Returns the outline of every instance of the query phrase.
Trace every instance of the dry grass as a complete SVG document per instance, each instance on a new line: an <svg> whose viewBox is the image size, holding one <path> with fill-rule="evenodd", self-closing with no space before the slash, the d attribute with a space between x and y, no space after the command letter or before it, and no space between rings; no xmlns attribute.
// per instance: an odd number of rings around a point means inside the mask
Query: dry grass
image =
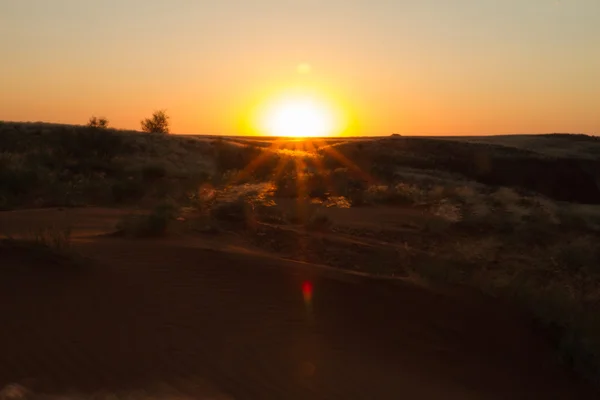
<svg viewBox="0 0 600 400"><path fill-rule="evenodd" d="M41 267L45 269L55 267L81 267L84 263L82 257L72 248L71 229L70 225L63 225L61 226L53 226L31 229L27 234L16 237L5 235L3 239L0 239L0 254L3 254L2 258L13 271L15 266L30 266ZM19 261L15 263L11 262L16 256L17 261L23 259L31 261L23 264Z"/></svg>
<svg viewBox="0 0 600 400"><path fill-rule="evenodd" d="M427 256L418 258L412 265L415 273L429 279L466 284L509 299L530 310L537 320L550 331L559 348L562 359L577 371L593 380L600 379L600 315L597 311L600 306L600 231L596 222L600 206L577 206L560 204L544 198L522 196L511 189L501 188L487 195L473 192L463 193L462 199L449 200L429 209L432 214L432 222L441 216L447 223L436 230L445 234L427 248Z"/></svg>
<svg viewBox="0 0 600 400"><path fill-rule="evenodd" d="M262 233L260 224L284 225L317 237L319 231L335 232L338 228L324 211L328 207L386 206L413 211L422 223L408 232L368 232L374 238L385 239L391 254L405 245L403 262L410 271L426 278L465 284L517 301L554 333L565 360L590 377L600 378L599 281L600 206L559 202L532 192L537 190L555 198L568 197L570 178L597 177L597 172L584 170L560 160L540 156L556 143L568 140L579 153L582 142L569 137L549 137L536 144L520 142L519 148L437 139L398 138L392 139L325 141L317 145L319 151L309 154L289 143L273 149L270 141L184 137L47 125L4 123L0 128L0 208L93 204L98 205L135 204L152 211L145 215L130 215L119 222L120 233L136 237L169 235L181 210L191 210L185 224L190 230L213 233L242 229L255 236ZM49 229L32 234L31 243L61 252L69 251L70 233ZM313 260L338 266L349 264L356 254L341 263L332 252L343 253L342 244L337 247L302 238L327 254ZM284 197L298 206L292 210L272 206ZM556 177L543 167L544 185L538 187L538 169L545 166L556 168ZM378 247L379 253L367 253L364 259L385 255L393 263L398 260ZM589 192L578 194L584 198L593 198L593 185L587 180ZM522 180L519 172L537 179ZM298 247L298 232L290 242ZM353 167L340 161L345 158L352 161ZM591 169L595 160L586 160ZM397 272L396 265L385 269Z"/></svg>
<svg viewBox="0 0 600 400"><path fill-rule="evenodd" d="M216 172L214 161L214 151L211 141L190 137L145 134L108 129L42 124L3 123L0 129L0 209L32 207L98 205L132 204L145 200L154 201L168 193L173 197L184 197L189 190L209 180Z"/></svg>

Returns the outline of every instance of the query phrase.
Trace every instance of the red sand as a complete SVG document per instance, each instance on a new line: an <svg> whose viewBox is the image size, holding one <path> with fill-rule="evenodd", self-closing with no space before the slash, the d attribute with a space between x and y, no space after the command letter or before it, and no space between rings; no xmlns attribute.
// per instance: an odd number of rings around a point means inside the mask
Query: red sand
<svg viewBox="0 0 600 400"><path fill-rule="evenodd" d="M594 398L589 389L560 366L550 345L536 333L525 317L492 299L473 294L441 292L404 281L384 281L323 270L316 266L248 253L206 249L201 239L130 240L113 238L77 239L76 249L94 261L80 272L48 268L39 273L5 274L0 281L0 385L19 381L36 391L64 393L72 390L85 393L168 387L175 391L197 397L213 392L239 399L578 399ZM104 228L114 211L88 209L75 212L76 231L90 233ZM59 212L0 213L0 226L10 231ZM14 256L0 255L10 263L41 263ZM94 227L94 221L102 221L102 227Z"/></svg>

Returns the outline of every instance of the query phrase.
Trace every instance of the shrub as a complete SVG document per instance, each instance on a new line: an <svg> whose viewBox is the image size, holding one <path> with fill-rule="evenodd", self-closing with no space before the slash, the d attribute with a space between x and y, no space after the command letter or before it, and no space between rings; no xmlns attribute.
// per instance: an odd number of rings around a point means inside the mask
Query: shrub
<svg viewBox="0 0 600 400"><path fill-rule="evenodd" d="M308 173L298 178L298 179L304 187L305 193L309 198L327 199L330 193L331 185L329 185L329 174L312 173Z"/></svg>
<svg viewBox="0 0 600 400"><path fill-rule="evenodd" d="M36 186L40 181L40 170L33 167L20 164L12 164L4 167L0 166L0 193L6 193L12 195L20 196L30 192L32 188Z"/></svg>
<svg viewBox="0 0 600 400"><path fill-rule="evenodd" d="M30 230L24 235L18 239L8 236L0 239L0 257L2 259L15 257L33 261L35 266L58 266L73 267L82 265L80 258L73 250L71 246L71 226L68 220L65 224L46 226ZM24 264L18 263L16 264L21 266ZM9 266L14 264L8 262Z"/></svg>
<svg viewBox="0 0 600 400"><path fill-rule="evenodd" d="M364 193L361 199L365 202L373 204L406 205L413 205L421 203L425 198L424 192L416 186L402 183L399 183L393 186L381 185L371 185Z"/></svg>
<svg viewBox="0 0 600 400"><path fill-rule="evenodd" d="M110 160L125 150L123 136L114 131L94 128L82 129L62 128L52 133L48 144L53 150L52 154L56 159L63 160L73 160L80 164L84 165L95 159Z"/></svg>
<svg viewBox="0 0 600 400"><path fill-rule="evenodd" d="M245 170L251 162L261 157L261 162L253 164L253 170L246 171L248 176L264 176L265 170L272 171L274 164L273 160L277 161L277 156L269 154L264 154L262 150L256 147L247 145L241 145L229 143L224 143L221 141L214 141L215 163L218 172L223 173L230 170Z"/></svg>
<svg viewBox="0 0 600 400"><path fill-rule="evenodd" d="M142 174L144 182L153 182L166 177L167 175L167 171L165 166L157 163L158 164L151 164L145 165L142 169Z"/></svg>
<svg viewBox="0 0 600 400"><path fill-rule="evenodd" d="M108 128L109 120L104 117L98 117L92 116L89 120L87 126L91 128L102 129L106 129Z"/></svg>
<svg viewBox="0 0 600 400"><path fill-rule="evenodd" d="M141 128L143 132L152 133L156 133L169 134L169 121L170 117L167 115L165 110L159 110L154 112L151 118L147 118L141 121Z"/></svg>
<svg viewBox="0 0 600 400"><path fill-rule="evenodd" d="M246 227L252 227L256 221L255 222L254 208L253 203L241 195L240 197L232 201L217 203L211 208L211 217L219 221L242 225Z"/></svg>
<svg viewBox="0 0 600 400"><path fill-rule="evenodd" d="M274 181L276 187L275 194L277 197L288 198L295 198L299 195L299 191L297 177L293 174L283 174Z"/></svg>
<svg viewBox="0 0 600 400"><path fill-rule="evenodd" d="M131 177L125 180L116 182L112 185L112 189L113 201L117 203L125 203L139 200L145 195L146 189L145 185L141 182L133 177Z"/></svg>
<svg viewBox="0 0 600 400"><path fill-rule="evenodd" d="M57 227L53 226L34 230L31 234L33 242L38 245L46 247L58 251L66 251L70 249L71 245L71 227L67 225L63 227Z"/></svg>

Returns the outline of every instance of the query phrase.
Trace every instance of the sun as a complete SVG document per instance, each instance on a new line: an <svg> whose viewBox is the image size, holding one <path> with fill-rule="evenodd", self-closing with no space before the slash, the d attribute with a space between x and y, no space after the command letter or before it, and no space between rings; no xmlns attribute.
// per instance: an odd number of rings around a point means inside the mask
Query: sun
<svg viewBox="0 0 600 400"><path fill-rule="evenodd" d="M315 98L307 96L294 96L278 99L271 103L265 110L262 118L261 129L267 134L271 136L286 137L321 137L335 135L336 126L334 113L326 103Z"/></svg>

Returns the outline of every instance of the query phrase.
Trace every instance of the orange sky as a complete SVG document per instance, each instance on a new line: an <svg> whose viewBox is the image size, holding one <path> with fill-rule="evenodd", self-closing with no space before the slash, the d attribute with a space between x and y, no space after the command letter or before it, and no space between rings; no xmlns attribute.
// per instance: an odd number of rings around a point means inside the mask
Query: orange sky
<svg viewBox="0 0 600 400"><path fill-rule="evenodd" d="M18 0L0 4L0 119L84 124L91 115L106 116L116 128L139 129L139 121L156 109L168 109L175 133L238 134L260 133L252 122L252 110L276 94L300 88L326 100L344 114L347 126L332 133L357 135L420 134L475 134L565 132L599 133L600 129L600 51L591 51L600 48L600 0L504 0L438 0L359 0L273 0L208 2L187 0L106 0L98 3L75 0ZM311 66L299 71L302 62Z"/></svg>

